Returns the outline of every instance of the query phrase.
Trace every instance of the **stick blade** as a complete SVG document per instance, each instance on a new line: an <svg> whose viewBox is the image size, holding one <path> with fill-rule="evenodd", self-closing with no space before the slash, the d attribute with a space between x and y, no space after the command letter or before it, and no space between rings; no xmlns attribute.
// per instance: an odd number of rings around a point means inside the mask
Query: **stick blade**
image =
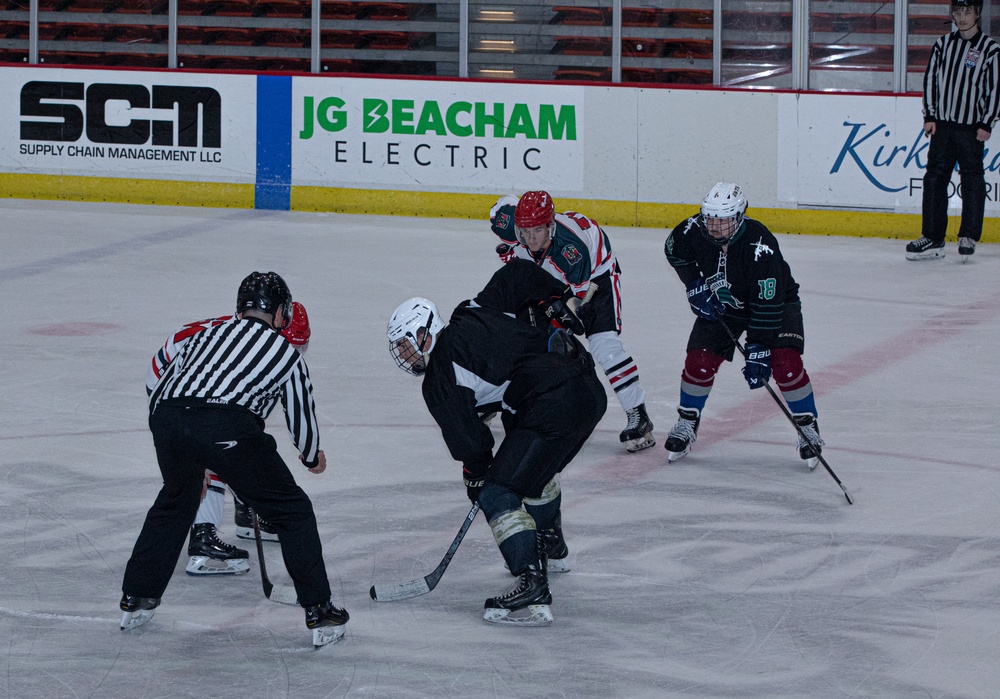
<svg viewBox="0 0 1000 699"><path fill-rule="evenodd" d="M282 604L297 606L299 605L297 594L293 586L287 585L272 585L270 593L267 597L271 601Z"/></svg>
<svg viewBox="0 0 1000 699"><path fill-rule="evenodd" d="M429 593L431 589L427 582L426 578L418 579L398 584L379 584L373 585L370 589L370 596L374 601L383 602L388 602L414 598Z"/></svg>

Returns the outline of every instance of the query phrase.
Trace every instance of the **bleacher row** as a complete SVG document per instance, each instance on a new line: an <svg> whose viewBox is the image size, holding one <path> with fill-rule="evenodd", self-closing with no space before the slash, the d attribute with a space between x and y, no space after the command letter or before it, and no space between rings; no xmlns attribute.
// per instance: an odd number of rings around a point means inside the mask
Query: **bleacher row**
<svg viewBox="0 0 1000 699"><path fill-rule="evenodd" d="M261 71L310 71L311 63L306 55L275 56L275 52L242 51L242 47L285 49L310 49L312 32L304 24L301 28L275 27L240 25L240 18L310 18L311 0L178 0L178 62L184 68ZM48 64L166 67L167 17L142 21L137 15L166 15L168 0L39 0L40 13L60 13L66 19L52 20L52 14L42 14L39 26L40 53ZM395 22L385 30L340 28L320 31L321 49L342 51L429 52L420 56L341 57L321 61L323 71L367 72L424 75L436 75L435 61L457 62L447 50L438 48L438 33L420 29L437 20L436 3L342 2L321 2L321 19L343 22L354 20ZM700 8L624 8L621 12L626 35L621 41L622 79L627 82L711 84L713 11ZM894 18L890 13L810 13L810 61L815 69L892 71ZM791 64L791 13L727 9L723 13L723 61L768 65ZM596 36L544 33L534 36L530 47L519 46L517 52L553 57L610 57L613 43L606 28ZM610 27L612 18L610 7L552 6L547 25L574 27ZM604 60L595 65L558 65L558 58L548 58L554 80L610 81L611 68ZM27 43L28 21L3 21L0 31L0 62L25 62L27 51L11 47L10 42ZM947 30L948 17L942 12L934 16L915 14L908 18L910 35L937 36ZM929 43L909 46L908 64L911 71L922 70L930 50ZM0 10L27 10L28 0L0 0ZM185 17L219 17L211 26L186 24ZM89 17L72 18L80 13L115 15L114 21L86 21ZM483 36L505 25L478 23L473 30ZM196 51L197 46L232 47L232 51ZM650 66L649 59L671 59L670 65ZM108 43L107 51L79 44ZM672 30L697 30L674 39ZM479 54L480 46L472 40L469 55ZM637 38L636 28L657 29Z"/></svg>

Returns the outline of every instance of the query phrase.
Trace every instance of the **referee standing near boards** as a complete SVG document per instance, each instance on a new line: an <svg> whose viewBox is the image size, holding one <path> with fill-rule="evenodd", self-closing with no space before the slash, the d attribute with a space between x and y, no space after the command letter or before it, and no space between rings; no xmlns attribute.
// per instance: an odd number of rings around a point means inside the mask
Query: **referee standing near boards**
<svg viewBox="0 0 1000 699"><path fill-rule="evenodd" d="M924 79L924 132L930 139L926 170L923 182L922 237L906 245L906 257L910 260L943 258L947 223L948 187L956 162L960 169L962 212L958 252L964 262L974 251L982 232L985 205L984 144L990 138L993 125L1000 116L1000 86L1000 45L981 31L979 23L984 0L951 0L951 18L958 30L940 37L933 47Z"/></svg>
<svg viewBox="0 0 1000 699"><path fill-rule="evenodd" d="M320 448L312 387L303 357L279 332L291 321L292 297L285 282L275 272L253 273L244 279L238 291L236 314L231 320L211 328L191 340L163 374L150 397L150 427L164 484L148 513L125 571L121 604L123 631L148 622L166 589L199 506L204 472L209 467L278 532L285 564L317 647L340 639L349 615L333 605L313 506L278 453L275 440L264 431L264 421L280 399L291 437L307 470L318 475L326 469L326 456Z"/></svg>

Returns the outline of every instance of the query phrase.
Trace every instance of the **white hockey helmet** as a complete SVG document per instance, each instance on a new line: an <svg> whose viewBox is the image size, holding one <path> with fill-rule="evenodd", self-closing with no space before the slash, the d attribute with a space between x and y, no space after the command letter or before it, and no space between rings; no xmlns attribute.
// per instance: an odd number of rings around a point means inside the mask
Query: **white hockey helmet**
<svg viewBox="0 0 1000 699"><path fill-rule="evenodd" d="M431 352L436 342L437 336L445 326L435 304L425 298L415 297L402 303L395 311L389 321L387 328L387 336L389 340L391 354L399 367L413 375L421 375L424 371Z"/></svg>
<svg viewBox="0 0 1000 699"><path fill-rule="evenodd" d="M701 215L704 231L711 242L721 246L729 242L738 232L743 224L747 207L747 201L739 184L720 182L714 185L703 200L701 208Z"/></svg>

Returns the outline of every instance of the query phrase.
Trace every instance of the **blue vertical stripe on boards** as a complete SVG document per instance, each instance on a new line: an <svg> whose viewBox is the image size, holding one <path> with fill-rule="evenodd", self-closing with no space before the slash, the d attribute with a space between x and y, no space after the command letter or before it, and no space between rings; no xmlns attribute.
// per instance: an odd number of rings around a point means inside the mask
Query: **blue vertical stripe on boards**
<svg viewBox="0 0 1000 699"><path fill-rule="evenodd" d="M291 145L292 127L291 120L292 76L274 76L258 75L257 80L257 119L255 209L290 210L291 168Z"/></svg>

